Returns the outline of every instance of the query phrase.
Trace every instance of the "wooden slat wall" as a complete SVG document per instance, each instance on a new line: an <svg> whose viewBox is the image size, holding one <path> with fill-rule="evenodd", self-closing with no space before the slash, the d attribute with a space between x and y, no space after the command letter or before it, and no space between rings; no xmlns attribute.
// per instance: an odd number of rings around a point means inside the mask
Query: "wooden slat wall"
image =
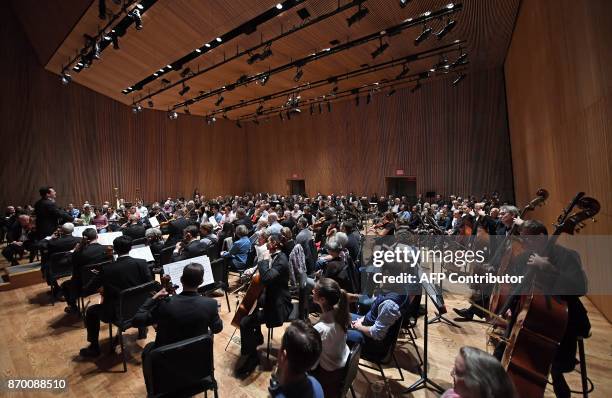
<svg viewBox="0 0 612 398"><path fill-rule="evenodd" d="M333 105L331 114L323 106L323 113L310 116L307 108L302 109L302 115L283 122L277 117L258 126L248 123L249 178L250 188L254 190L286 192L288 188L286 180L295 174L306 180L307 193L351 192L385 194L385 177L394 175L396 169L403 169L406 175L416 177L418 192L435 191L441 193L478 194L496 189L506 198L513 198L512 178L503 76L501 68L471 74L454 89L447 79L423 85L421 90L411 94L409 89L398 90L394 96L387 97L384 92L375 95L368 106L363 95L358 108L353 100Z"/></svg>
<svg viewBox="0 0 612 398"><path fill-rule="evenodd" d="M606 235L612 234L612 161L612 80L610 76L612 37L612 11L608 0L583 1L523 0L505 67L507 83L509 118L516 195L519 203L525 203L539 187L546 187L551 193L549 204L534 214L549 225L554 221L561 210L576 192L583 191L599 200L602 206L598 223L588 226L584 233ZM606 248L586 250L578 247L589 276L591 286L601 291L612 286L612 273L609 266L609 257L604 254ZM610 296L590 297L608 319L612 321L612 300Z"/></svg>
<svg viewBox="0 0 612 398"><path fill-rule="evenodd" d="M119 187L121 195L130 200L134 200L137 187L146 201L158 200L162 195L188 195L197 187L207 195L243 192L246 185L244 152L240 146L245 133L232 123L221 120L213 127L205 124L202 117L181 115L178 120L170 121L164 112L147 110L138 115L132 115L131 108L76 84L62 86L56 75L46 71L38 64L36 55L8 5L2 2L0 8L6 17L0 29L0 81L3 91L0 101L0 141L2 145L2 166L0 170L0 205L32 203L37 197L38 186L45 184L53 184L59 192L58 200L62 205L71 202L82 204L86 199L95 203L113 198L113 187ZM236 157L231 155L241 151Z"/></svg>

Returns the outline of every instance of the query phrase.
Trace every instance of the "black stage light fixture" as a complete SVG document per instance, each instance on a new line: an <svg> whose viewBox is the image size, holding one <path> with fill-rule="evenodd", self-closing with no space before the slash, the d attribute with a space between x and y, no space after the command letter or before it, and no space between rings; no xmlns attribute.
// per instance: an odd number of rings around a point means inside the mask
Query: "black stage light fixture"
<svg viewBox="0 0 612 398"><path fill-rule="evenodd" d="M389 97L395 94L396 93L396 89L392 87L390 91L385 95L388 97Z"/></svg>
<svg viewBox="0 0 612 398"><path fill-rule="evenodd" d="M99 0L98 5L99 16L98 14L99 19L104 20L106 19L106 4L105 0Z"/></svg>
<svg viewBox="0 0 612 398"><path fill-rule="evenodd" d="M191 115L191 113L188 107L185 107L184 113L188 115Z"/></svg>
<svg viewBox="0 0 612 398"><path fill-rule="evenodd" d="M350 27L357 22L364 18L369 12L368 8L364 7L360 4L358 9L353 15L346 19L348 26Z"/></svg>
<svg viewBox="0 0 612 398"><path fill-rule="evenodd" d="M216 102L215 101L215 106L219 106L224 100L224 97L221 95L219 95L219 96Z"/></svg>
<svg viewBox="0 0 612 398"><path fill-rule="evenodd" d="M452 86L454 87L458 85L465 77L466 75L462 73L460 75L459 73L453 82L452 81Z"/></svg>
<svg viewBox="0 0 612 398"><path fill-rule="evenodd" d="M261 55L258 53L254 53L256 54L250 54L249 58L247 58L247 64L251 65L252 64L256 62L261 60Z"/></svg>
<svg viewBox="0 0 612 398"><path fill-rule="evenodd" d="M273 53L271 49L271 44L270 44L266 46L260 55L260 59L263 60L273 55Z"/></svg>
<svg viewBox="0 0 612 398"><path fill-rule="evenodd" d="M136 114L142 111L142 106L139 104L136 104L132 105L132 111L135 115Z"/></svg>
<svg viewBox="0 0 612 398"><path fill-rule="evenodd" d="M236 125L238 128L242 128L242 126L239 119L238 121L237 119L236 124Z"/></svg>
<svg viewBox="0 0 612 398"><path fill-rule="evenodd" d="M430 36L432 32L432 28L424 24L422 32L417 36L417 37L414 41L415 46L417 46L425 40Z"/></svg>
<svg viewBox="0 0 612 398"><path fill-rule="evenodd" d="M169 119L172 120L176 120L178 117L178 113L175 111L169 111L168 114Z"/></svg>
<svg viewBox="0 0 612 398"><path fill-rule="evenodd" d="M308 10L305 7L297 11L298 16L303 20L304 20L308 19L311 15Z"/></svg>
<svg viewBox="0 0 612 398"><path fill-rule="evenodd" d="M135 9L133 9L129 15L134 21L135 24L135 28L140 31L143 27L142 20L139 7L143 7L139 4Z"/></svg>
<svg viewBox="0 0 612 398"><path fill-rule="evenodd" d="M468 55L467 53L462 53L451 65L451 67L455 67L466 64Z"/></svg>
<svg viewBox="0 0 612 398"><path fill-rule="evenodd" d="M262 104L260 104L256 110L256 113L257 115L261 115L263 113L264 105Z"/></svg>
<svg viewBox="0 0 612 398"><path fill-rule="evenodd" d="M407 5L409 1L410 0L399 0L399 4L401 8L405 8Z"/></svg>
<svg viewBox="0 0 612 398"><path fill-rule="evenodd" d="M113 49L117 50L121 47L119 47L119 42L118 37L116 33L117 32L112 32L110 37L111 37L112 42L113 46Z"/></svg>
<svg viewBox="0 0 612 398"><path fill-rule="evenodd" d="M190 86L185 85L185 84L183 81L181 90L179 91L179 95L182 96L186 94L190 89Z"/></svg>
<svg viewBox="0 0 612 398"><path fill-rule="evenodd" d="M380 38L380 44L378 48L374 51L371 54L372 59L374 59L382 54L389 46L389 44L388 43L384 43L382 42L382 38Z"/></svg>
<svg viewBox="0 0 612 398"><path fill-rule="evenodd" d="M148 100L147 105L151 108L155 107L154 106L154 104L152 100Z"/></svg>
<svg viewBox="0 0 612 398"><path fill-rule="evenodd" d="M301 67L298 67L298 68L293 80L296 82L299 82L303 75L303 71Z"/></svg>
<svg viewBox="0 0 612 398"><path fill-rule="evenodd" d="M162 84L167 85L171 83L168 79L162 78L161 80Z"/></svg>
<svg viewBox="0 0 612 398"><path fill-rule="evenodd" d="M270 77L270 75L269 73L265 73L257 80L257 84L262 85L260 86L265 86Z"/></svg>
<svg viewBox="0 0 612 398"><path fill-rule="evenodd" d="M72 79L71 75L65 72L62 72L61 77L61 81L63 85L68 85L72 80Z"/></svg>
<svg viewBox="0 0 612 398"><path fill-rule="evenodd" d="M403 78L408 74L410 70L407 65L408 64L403 64L402 69L398 75L396 76L396 80L402 79Z"/></svg>
<svg viewBox="0 0 612 398"><path fill-rule="evenodd" d="M457 23L456 20L450 19L448 19L446 24L441 30L436 33L435 34L439 40L443 38L445 36L455 27Z"/></svg>
<svg viewBox="0 0 612 398"><path fill-rule="evenodd" d="M187 76L191 74L191 71L189 67L187 67L181 71L180 75L182 78L186 78Z"/></svg>

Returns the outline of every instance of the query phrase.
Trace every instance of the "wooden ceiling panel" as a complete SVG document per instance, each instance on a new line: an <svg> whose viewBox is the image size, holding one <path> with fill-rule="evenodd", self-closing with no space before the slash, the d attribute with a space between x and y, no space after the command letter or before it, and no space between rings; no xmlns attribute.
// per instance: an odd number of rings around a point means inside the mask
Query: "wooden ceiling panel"
<svg viewBox="0 0 612 398"><path fill-rule="evenodd" d="M120 40L120 50L106 49L100 61L78 74L72 73L74 81L129 105L161 87L161 78L145 86L143 90L125 96L121 91L155 72L159 68L171 63L216 37L238 26L275 5L277 0L202 1L190 0L159 0L143 16L143 29L137 32L132 26ZM462 10L452 16L457 22L456 28L440 41L433 36L415 48L413 40L422 31L420 26L406 29L399 35L383 39L390 47L373 61L371 54L380 44L377 40L309 63L303 67L303 76L298 84L293 80L296 68L273 75L264 87L253 83L223 93L224 100L220 107L215 106L216 96L191 104L189 109L192 114L205 115L219 108L267 95L302 84L357 69L364 64L370 65L403 57L458 40L466 40L471 72L502 66L508 48L520 0L464 0ZM450 0L413 0L404 8L399 8L399 0L367 0L362 3L370 11L364 18L350 27L345 20L357 10L353 7L314 25L290 34L272 43L273 56L249 66L244 57L229 61L218 67L187 80L190 91L183 96L179 96L180 84L152 97L155 109L166 110L199 94L235 82L242 75L250 76L284 65L330 46L331 39L344 42L375 33L429 10L433 11L443 8ZM334 11L338 5L338 0L305 0L302 4L284 12L249 35L243 35L201 56L187 65L193 72L210 67L237 53L266 41L303 23L295 11L306 7L313 18ZM97 18L97 2L95 1L48 64L47 69L57 74L67 57L81 47L83 32L95 33L100 22ZM401 68L395 67L338 83L341 90L395 77ZM332 85L320 88L303 91L302 98L310 98L329 93ZM253 112L257 108L257 104L229 113L230 118ZM438 59L432 58L410 66L416 72L431 65ZM163 76L174 83L180 80L179 71L173 71ZM446 24L446 19L433 21L430 26L436 31ZM266 107L284 103L285 98L268 101ZM340 0L340 5L348 4L350 0Z"/></svg>

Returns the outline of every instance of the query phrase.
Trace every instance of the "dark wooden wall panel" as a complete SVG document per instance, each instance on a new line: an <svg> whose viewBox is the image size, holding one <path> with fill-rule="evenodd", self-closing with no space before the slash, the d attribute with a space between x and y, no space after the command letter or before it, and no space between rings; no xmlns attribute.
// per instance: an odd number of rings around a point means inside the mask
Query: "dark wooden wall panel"
<svg viewBox="0 0 612 398"><path fill-rule="evenodd" d="M206 194L242 193L246 187L246 160L242 143L246 132L238 128L232 123L221 120L214 126L207 126L202 117L181 115L178 120L170 121L164 111L144 110L140 115L133 115L130 108L76 84L62 86L57 77L43 69L8 4L1 3L2 15L8 15L0 28L0 81L3 91L0 101L0 141L2 145L2 166L0 170L0 205L30 203L36 199L38 186L51 183L58 189L60 202L82 204L84 200L98 202L113 199L113 187L119 187L121 194L130 200L134 199L137 187L146 201L156 200L165 195L188 195L197 187Z"/></svg>
<svg viewBox="0 0 612 398"><path fill-rule="evenodd" d="M528 201L539 187L545 187L551 192L548 205L538 210L534 215L550 226L562 209L576 192L583 191L599 200L602 206L598 223L587 227L583 233L608 235L612 233L612 124L612 81L610 77L612 61L612 11L608 0L581 1L523 0L505 67L508 96L509 120L516 194L519 204ZM591 286L601 291L612 285L608 248L584 248L577 248L588 271ZM608 319L612 320L612 299L608 296L591 297Z"/></svg>
<svg viewBox="0 0 612 398"><path fill-rule="evenodd" d="M306 107L301 115L284 122L277 117L258 125L248 124L249 180L251 190L287 192L286 180L295 174L306 180L307 193L326 192L348 192L385 193L385 176L393 176L396 169L403 169L406 175L417 177L417 192L435 191L441 193L478 194L498 189L505 198L513 198L512 178L503 74L500 68L471 74L455 88L451 87L448 80L424 84L421 90L411 94L408 89L398 90L394 96L387 97L384 92L376 94L368 106L363 95L358 108L353 100L333 105L331 114L324 106L322 114L309 115Z"/></svg>

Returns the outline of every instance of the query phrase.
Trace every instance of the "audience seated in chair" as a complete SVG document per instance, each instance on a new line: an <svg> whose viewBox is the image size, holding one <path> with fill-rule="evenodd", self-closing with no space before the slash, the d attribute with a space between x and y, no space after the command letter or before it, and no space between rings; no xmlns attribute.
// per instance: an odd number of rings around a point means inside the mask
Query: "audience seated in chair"
<svg viewBox="0 0 612 398"><path fill-rule="evenodd" d="M294 397L307 398L321 398L326 397L320 384L315 378L306 373L318 360L322 350L321 337L314 327L301 320L296 320L289 325L283 335L278 359L277 372L272 376L269 389L271 397L278 398L290 398Z"/></svg>
<svg viewBox="0 0 612 398"><path fill-rule="evenodd" d="M247 258L250 250L251 250L251 242L248 237L248 232L247 227L243 225L239 225L236 229L236 233L238 240L233 243L229 251L223 251L220 256L231 261L230 268L234 270L243 271L246 269Z"/></svg>
<svg viewBox="0 0 612 398"><path fill-rule="evenodd" d="M33 233L29 231L30 221L30 216L23 214L15 218L8 217L7 224L10 223L7 227L6 237L8 244L2 251L3 256L13 265L18 265L17 257L24 254L25 250L31 251L34 247L34 238Z"/></svg>
<svg viewBox="0 0 612 398"><path fill-rule="evenodd" d="M513 384L510 378L501 364L495 357L479 349L473 347L465 346L460 349L458 354L455 359L454 365L451 371L451 376L453 379L453 388L446 391L441 398L469 398L473 397L488 398L518 398Z"/></svg>
<svg viewBox="0 0 612 398"><path fill-rule="evenodd" d="M321 384L326 397L339 398L342 386L341 382L344 376L344 369L350 351L346 343L347 339L347 331L350 324L350 317L348 307L348 296L346 291L342 290L335 280L328 278L322 278L316 284L313 291L313 301L320 306L322 312L319 321L313 326L320 334L322 342L322 352L317 367L312 373Z"/></svg>

